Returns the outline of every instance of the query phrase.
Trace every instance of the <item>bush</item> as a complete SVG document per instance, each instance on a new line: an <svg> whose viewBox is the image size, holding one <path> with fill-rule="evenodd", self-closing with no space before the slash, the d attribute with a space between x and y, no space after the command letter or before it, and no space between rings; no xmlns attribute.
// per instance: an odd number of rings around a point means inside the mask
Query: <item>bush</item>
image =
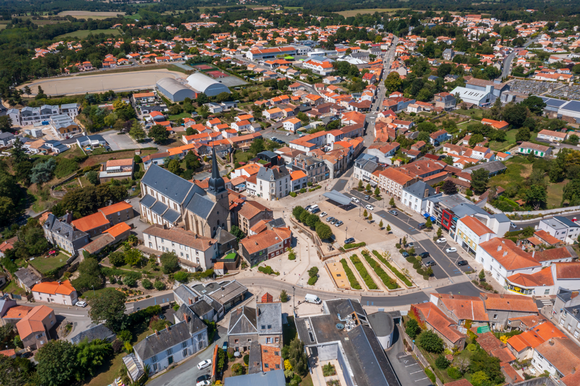
<svg viewBox="0 0 580 386"><path fill-rule="evenodd" d="M280 294L280 301L283 303L287 302L289 300L287 292L284 290L282 290Z"/></svg>
<svg viewBox="0 0 580 386"><path fill-rule="evenodd" d="M153 285L150 280L146 279L143 279L141 282L141 286L142 284L143 288L148 289L148 290L153 288Z"/></svg>
<svg viewBox="0 0 580 386"><path fill-rule="evenodd" d="M273 274L275 275L279 275L280 273L275 271L269 266L265 266L263 267L259 267L258 270L259 271L265 274L269 275Z"/></svg>
<svg viewBox="0 0 580 386"><path fill-rule="evenodd" d="M124 346L123 342L117 339L115 339L112 343L112 348L114 353L116 354L122 351L122 350Z"/></svg>
<svg viewBox="0 0 580 386"><path fill-rule="evenodd" d="M361 287L349 266L347 262L344 258L340 260L340 261L346 274L352 289L361 289Z"/></svg>
<svg viewBox="0 0 580 386"><path fill-rule="evenodd" d="M243 374L244 370L242 365L238 363L236 363L232 365L231 369L232 373L234 376L238 376Z"/></svg>
<svg viewBox="0 0 580 386"><path fill-rule="evenodd" d="M132 339L132 334L130 331L126 330L121 330L117 335L117 339L118 339L123 342L129 341L129 343Z"/></svg>
<svg viewBox="0 0 580 386"><path fill-rule="evenodd" d="M410 338L414 340L421 332L421 328L419 326L418 322L414 319L409 319L406 325L406 329L405 331Z"/></svg>
<svg viewBox="0 0 580 386"><path fill-rule="evenodd" d="M179 282L183 283L187 282L189 277L188 273L183 271L179 271L174 274L174 279Z"/></svg>
<svg viewBox="0 0 580 386"><path fill-rule="evenodd" d="M364 242L360 242L362 243L355 243L345 244L343 248L346 250L351 249L360 248L366 246L366 243Z"/></svg>
<svg viewBox="0 0 580 386"><path fill-rule="evenodd" d="M453 379L459 379L462 377L462 373L461 372L458 368L454 367L448 367L447 370L447 375Z"/></svg>
<svg viewBox="0 0 580 386"><path fill-rule="evenodd" d="M247 353L245 356L244 354L243 361L246 366L248 366L249 362L249 356Z"/></svg>
<svg viewBox="0 0 580 386"><path fill-rule="evenodd" d="M363 264L360 260L357 255L352 255L350 258L358 272L359 272L362 278L369 289L378 289L378 287L374 281L370 276L368 272Z"/></svg>
<svg viewBox="0 0 580 386"><path fill-rule="evenodd" d="M317 282L318 278L318 276L313 276L311 277L310 277L307 283L309 284L307 285L313 285Z"/></svg>
<svg viewBox="0 0 580 386"><path fill-rule="evenodd" d="M166 288L165 284L161 281L159 280L155 280L154 285L155 288L160 291L165 289Z"/></svg>
<svg viewBox="0 0 580 386"><path fill-rule="evenodd" d="M334 366L330 363L328 363L322 367L324 377L332 376L336 374L336 370Z"/></svg>
<svg viewBox="0 0 580 386"><path fill-rule="evenodd" d="M313 277L317 276L317 275L319 271L318 267L314 266L315 267L311 267L308 271L309 277Z"/></svg>
<svg viewBox="0 0 580 386"><path fill-rule="evenodd" d="M295 192L291 192L288 194L292 197L296 197L297 195L297 193Z"/></svg>
<svg viewBox="0 0 580 386"><path fill-rule="evenodd" d="M385 285L389 289L393 289L400 288L396 281L389 276L376 261L370 255L367 251L362 251L363 256L376 273L381 279Z"/></svg>
<svg viewBox="0 0 580 386"><path fill-rule="evenodd" d="M135 287L137 283L137 281L132 277L124 277L123 279L123 283L128 286L131 287Z"/></svg>
<svg viewBox="0 0 580 386"><path fill-rule="evenodd" d="M408 286L411 287L412 285L411 281L403 274L396 268L389 263L378 251L374 250L371 252L384 264L402 281Z"/></svg>
<svg viewBox="0 0 580 386"><path fill-rule="evenodd" d="M425 371L425 373L429 379L430 379L433 384L436 384L436 377L434 373L428 368L426 368Z"/></svg>
<svg viewBox="0 0 580 386"><path fill-rule="evenodd" d="M443 370L447 369L450 365L451 364L449 360L443 355L439 355L441 356L438 356L435 362L436 367L442 370Z"/></svg>
<svg viewBox="0 0 580 386"><path fill-rule="evenodd" d="M475 352L477 350L477 346L474 344L468 344L467 346L467 350L471 352Z"/></svg>
<svg viewBox="0 0 580 386"><path fill-rule="evenodd" d="M442 339L436 334L429 330L427 330L422 332L419 336L418 343L422 348L429 352L439 354L444 351L444 343Z"/></svg>

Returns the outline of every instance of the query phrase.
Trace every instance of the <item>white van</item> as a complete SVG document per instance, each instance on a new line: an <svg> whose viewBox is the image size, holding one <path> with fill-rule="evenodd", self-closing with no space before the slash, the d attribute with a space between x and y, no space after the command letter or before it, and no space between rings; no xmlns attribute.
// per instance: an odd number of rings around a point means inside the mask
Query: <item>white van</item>
<svg viewBox="0 0 580 386"><path fill-rule="evenodd" d="M319 304L321 303L321 299L317 296L312 294L306 294L305 299L305 301L310 303Z"/></svg>

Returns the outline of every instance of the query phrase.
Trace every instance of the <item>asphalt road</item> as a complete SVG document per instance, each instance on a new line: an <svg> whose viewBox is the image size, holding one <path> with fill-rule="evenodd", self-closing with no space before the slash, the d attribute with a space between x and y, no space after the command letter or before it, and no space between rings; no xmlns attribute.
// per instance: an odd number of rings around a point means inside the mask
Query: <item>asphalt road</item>
<svg viewBox="0 0 580 386"><path fill-rule="evenodd" d="M420 365L417 362L411 354L405 354L405 352L402 341L402 337L399 329L402 327L396 326L393 335L393 342L386 354L398 378L401 385L430 386L432 384Z"/></svg>
<svg viewBox="0 0 580 386"><path fill-rule="evenodd" d="M515 49L511 54L509 54L507 58L504 60L502 68L502 76L501 74L502 79L505 79L510 75L512 62L515 57L516 53ZM534 42L537 41L537 38L533 39L530 39L524 43L523 47L526 48Z"/></svg>
<svg viewBox="0 0 580 386"><path fill-rule="evenodd" d="M462 272L456 264L451 260L449 258L432 240L426 239L428 240L422 240L416 243L422 249L429 252L431 256L423 260L434 260L439 268L443 270L447 274L444 276L461 276ZM416 251L417 251L418 247L415 247Z"/></svg>
<svg viewBox="0 0 580 386"><path fill-rule="evenodd" d="M339 191L339 192L343 190L345 188L348 181L347 179L340 179L334 184L333 189L334 190Z"/></svg>
<svg viewBox="0 0 580 386"><path fill-rule="evenodd" d="M395 216L385 210L381 210L376 212L376 214L384 219L389 223L392 224L405 232L410 235L415 235L421 233L417 228L418 222L398 211L397 210L398 215Z"/></svg>

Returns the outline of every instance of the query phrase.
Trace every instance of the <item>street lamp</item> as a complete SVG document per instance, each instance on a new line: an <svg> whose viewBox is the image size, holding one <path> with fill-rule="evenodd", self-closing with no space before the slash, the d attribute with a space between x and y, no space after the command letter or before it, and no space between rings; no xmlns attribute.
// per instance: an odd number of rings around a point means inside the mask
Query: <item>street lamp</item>
<svg viewBox="0 0 580 386"><path fill-rule="evenodd" d="M293 297L292 295L293 303L293 314L295 314L295 286L292 286L293 292Z"/></svg>

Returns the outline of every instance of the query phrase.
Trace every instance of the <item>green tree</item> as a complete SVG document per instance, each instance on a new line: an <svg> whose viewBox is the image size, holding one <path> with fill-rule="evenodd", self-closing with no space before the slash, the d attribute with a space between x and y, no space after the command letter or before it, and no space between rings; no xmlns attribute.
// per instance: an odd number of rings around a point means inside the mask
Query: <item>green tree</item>
<svg viewBox="0 0 580 386"><path fill-rule="evenodd" d="M4 386L23 386L41 384L37 377L37 373L34 368L34 364L29 360L21 357L13 358L3 355L0 358L0 384Z"/></svg>
<svg viewBox="0 0 580 386"><path fill-rule="evenodd" d="M97 172L93 170L90 170L86 175L87 179L90 183L94 185L98 185L100 181L99 178L99 176Z"/></svg>
<svg viewBox="0 0 580 386"><path fill-rule="evenodd" d="M72 280L72 284L78 291L82 292L86 291L90 289L99 289L103 284L103 279L101 275L101 270L97 260L93 258L85 258L79 265L78 269L79 275L77 279Z"/></svg>
<svg viewBox="0 0 580 386"><path fill-rule="evenodd" d="M149 131L148 136L153 139L155 143L162 143L166 141L169 137L169 134L165 127L161 125L155 125L149 129Z"/></svg>
<svg viewBox="0 0 580 386"><path fill-rule="evenodd" d="M531 95L520 103L522 105L528 108L532 114L538 115L542 115L543 111L543 110L546 106L546 104L541 98L536 96Z"/></svg>
<svg viewBox="0 0 580 386"><path fill-rule="evenodd" d="M520 142L521 141L528 141L531 137L530 129L527 127L521 127L516 134L516 141Z"/></svg>
<svg viewBox="0 0 580 386"><path fill-rule="evenodd" d="M451 180L447 179L444 183L442 187L443 192L447 195L457 194L457 188L456 186Z"/></svg>
<svg viewBox="0 0 580 386"><path fill-rule="evenodd" d="M376 187L374 191L375 198L376 197L380 197L380 191L379 187Z"/></svg>
<svg viewBox="0 0 580 386"><path fill-rule="evenodd" d="M178 262L178 258L176 254L173 252L164 252L160 257L163 273L167 274L175 272L180 269Z"/></svg>
<svg viewBox="0 0 580 386"><path fill-rule="evenodd" d="M333 234L332 230L329 225L326 224L322 222L319 222L316 226L316 232L320 239L323 240L331 239L333 236Z"/></svg>
<svg viewBox="0 0 580 386"><path fill-rule="evenodd" d="M179 282L184 283L188 281L189 277L189 276L186 272L182 271L179 271L174 274L174 279Z"/></svg>
<svg viewBox="0 0 580 386"><path fill-rule="evenodd" d="M547 191L545 186L541 185L532 185L526 190L525 195L525 200L527 204L532 206L535 211L546 205L547 199Z"/></svg>
<svg viewBox="0 0 580 386"><path fill-rule="evenodd" d="M391 207L395 207L396 206L395 201L393 197L392 196L389 202L389 204Z"/></svg>
<svg viewBox="0 0 580 386"><path fill-rule="evenodd" d="M487 354L484 350L476 350L472 355L470 359L469 370L472 374L474 374L481 371L485 373L493 385L502 384L505 380L505 379L501 370L500 360L496 357L491 356Z"/></svg>
<svg viewBox="0 0 580 386"><path fill-rule="evenodd" d="M138 142L139 142L143 141L146 137L147 136L140 123L136 120L134 120L130 129L129 134L132 138Z"/></svg>
<svg viewBox="0 0 580 386"><path fill-rule="evenodd" d="M141 286L142 284L143 288L148 289L148 290L153 288L153 285L149 279L144 279L141 282Z"/></svg>
<svg viewBox="0 0 580 386"><path fill-rule="evenodd" d="M127 319L125 313L125 307L126 295L120 291L112 290L105 290L89 300L90 308L89 315L94 324L103 323L110 329L115 332L122 331L125 327Z"/></svg>
<svg viewBox="0 0 580 386"><path fill-rule="evenodd" d="M368 217L368 213L366 209L365 209L363 213L363 215L365 218Z"/></svg>
<svg viewBox="0 0 580 386"><path fill-rule="evenodd" d="M65 340L50 340L43 346L39 350L35 357L37 364L37 374L42 385L53 386L69 385L75 382L79 369L78 354L78 347Z"/></svg>
<svg viewBox="0 0 580 386"><path fill-rule="evenodd" d="M125 264L136 267L140 266L142 262L143 258L143 256L139 250L135 248L132 248L126 251L125 250L124 256Z"/></svg>
<svg viewBox="0 0 580 386"><path fill-rule="evenodd" d="M115 251L108 256L109 262L113 265L117 267L123 266L125 263L125 257L123 253L119 251Z"/></svg>
<svg viewBox="0 0 580 386"><path fill-rule="evenodd" d="M250 147L249 151L253 154L256 155L261 152L265 150L265 144L263 139L262 138L258 138L254 140L253 140L250 146Z"/></svg>
<svg viewBox="0 0 580 386"><path fill-rule="evenodd" d="M471 379L471 384L474 386L487 386L492 384L490 383L489 382L489 378L485 372L483 371L479 371L472 374Z"/></svg>
<svg viewBox="0 0 580 386"><path fill-rule="evenodd" d="M288 300L288 295L286 291L284 290L282 290L280 294L280 300L282 303L286 303L289 299Z"/></svg>
<svg viewBox="0 0 580 386"><path fill-rule="evenodd" d="M55 158L50 158L44 162L39 162L35 164L32 168L30 172L30 180L32 183L41 184L49 181L52 179L53 173L56 167L56 162Z"/></svg>
<svg viewBox="0 0 580 386"><path fill-rule="evenodd" d="M7 115L5 115L0 117L0 131L3 132L8 132L12 131L12 123L11 118Z"/></svg>
<svg viewBox="0 0 580 386"><path fill-rule="evenodd" d="M426 219L425 226L427 229L431 229L433 225L432 226L432 222L431 217L429 217Z"/></svg>
<svg viewBox="0 0 580 386"><path fill-rule="evenodd" d="M471 137L469 140L469 146L472 147L473 147L477 144L483 142L484 138L484 136L483 135L478 133L471 136Z"/></svg>
<svg viewBox="0 0 580 386"><path fill-rule="evenodd" d="M441 356L438 356L435 362L436 367L442 370L448 369L447 368L450 366L451 362L443 355L439 355Z"/></svg>
<svg viewBox="0 0 580 386"><path fill-rule="evenodd" d="M580 139L576 134L573 134L568 137L567 141L569 144L576 145L579 143Z"/></svg>
<svg viewBox="0 0 580 386"><path fill-rule="evenodd" d="M361 191L363 190L363 184L362 180L359 180L358 185L358 190Z"/></svg>
<svg viewBox="0 0 580 386"><path fill-rule="evenodd" d="M182 171L179 161L177 159L173 159L169 161L167 168L171 173L178 175L180 175Z"/></svg>
<svg viewBox="0 0 580 386"><path fill-rule="evenodd" d="M422 348L429 352L439 354L444 351L444 343L442 339L436 334L429 330L427 330L422 332L419 336L418 343Z"/></svg>
<svg viewBox="0 0 580 386"><path fill-rule="evenodd" d="M88 374L92 377L96 375L99 366L103 365L107 359L112 355L112 348L111 343L100 339L95 339L89 343L87 338L86 338L79 343L77 351L78 371L76 377L78 381L82 381Z"/></svg>
<svg viewBox="0 0 580 386"><path fill-rule="evenodd" d="M154 283L154 287L159 291L160 291L164 290L166 286L165 285L163 282L157 279L156 279Z"/></svg>
<svg viewBox="0 0 580 386"><path fill-rule="evenodd" d="M315 228L317 223L320 222L320 218L318 215L314 214L310 214L307 219L306 224L310 227L314 229Z"/></svg>
<svg viewBox="0 0 580 386"><path fill-rule="evenodd" d="M384 82L386 88L389 93L393 92L398 91L403 83L403 81L398 73L393 71L393 72L389 73L386 78Z"/></svg>
<svg viewBox="0 0 580 386"><path fill-rule="evenodd" d="M521 127L527 117L528 112L527 107L521 104L509 103L502 109L502 115L505 121L517 128Z"/></svg>
<svg viewBox="0 0 580 386"><path fill-rule="evenodd" d="M419 326L418 322L414 319L409 319L407 323L405 331L407 334L411 339L415 339L421 332L421 328Z"/></svg>
<svg viewBox="0 0 580 386"><path fill-rule="evenodd" d="M487 170L483 168L472 171L472 178L471 185L476 194L482 194L486 191L489 178L489 175Z"/></svg>
<svg viewBox="0 0 580 386"><path fill-rule="evenodd" d="M389 223L386 228L386 231L389 232L391 231L391 227Z"/></svg>

